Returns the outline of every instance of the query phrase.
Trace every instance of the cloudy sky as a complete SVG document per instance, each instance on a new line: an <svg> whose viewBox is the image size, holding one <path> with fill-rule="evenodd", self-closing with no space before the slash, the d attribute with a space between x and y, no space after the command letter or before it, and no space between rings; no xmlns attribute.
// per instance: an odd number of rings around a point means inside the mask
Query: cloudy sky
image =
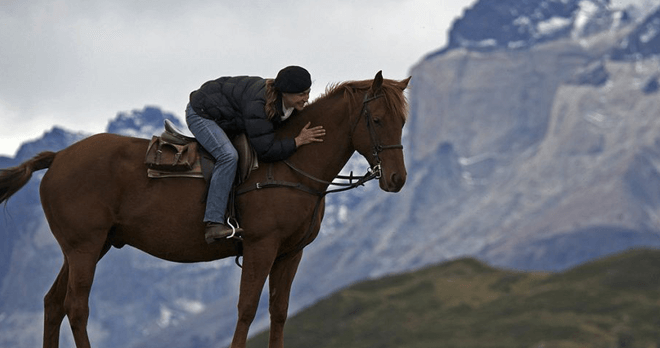
<svg viewBox="0 0 660 348"><path fill-rule="evenodd" d="M189 93L208 80L227 75L254 75L273 78L280 68L293 64L307 67L313 77L312 99L323 91L328 83L372 78L378 70L383 70L385 78L406 78L411 67L425 55L444 46L451 23L477 0L338 0L332 1L250 0L0 0L0 155L13 156L21 142L37 138L55 125L74 131L100 133L116 114L153 105L182 117Z"/></svg>
<svg viewBox="0 0 660 348"><path fill-rule="evenodd" d="M328 83L371 78L381 69L386 78L402 79L408 76L409 69L426 54L444 46L451 22L475 0L337 0L333 1L199 0L1 0L0 8L0 155L13 156L20 143L36 138L56 124L72 131L102 132L110 119L119 112L142 108L146 105L154 105L182 117L189 93L208 80L227 75L250 75L273 77L281 67L294 64L306 67L313 76L313 98L323 91Z"/></svg>

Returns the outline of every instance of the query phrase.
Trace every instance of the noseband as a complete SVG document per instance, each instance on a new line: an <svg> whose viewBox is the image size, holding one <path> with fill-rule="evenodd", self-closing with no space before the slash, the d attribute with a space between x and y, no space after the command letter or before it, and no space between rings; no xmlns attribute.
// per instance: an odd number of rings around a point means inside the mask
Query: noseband
<svg viewBox="0 0 660 348"><path fill-rule="evenodd" d="M368 93L366 93L362 105L362 109L359 116L356 119L351 129L350 134L351 139L356 128L363 115L366 121L366 126L369 133L372 144L372 155L374 158L375 164L371 166L370 171L375 174L375 177L378 178L382 175L381 162L379 155L380 152L390 149L403 149L403 144L386 145L382 145L376 132L372 115L368 106L369 102L373 101L384 96L382 94L369 97Z"/></svg>

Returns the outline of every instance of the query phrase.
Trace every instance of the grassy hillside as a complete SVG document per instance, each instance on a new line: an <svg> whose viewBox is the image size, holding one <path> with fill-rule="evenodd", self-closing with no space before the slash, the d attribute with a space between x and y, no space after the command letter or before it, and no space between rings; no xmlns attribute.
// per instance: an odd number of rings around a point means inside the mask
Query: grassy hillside
<svg viewBox="0 0 660 348"><path fill-rule="evenodd" d="M463 259L445 263L415 272L361 283L342 290L289 319L285 331L286 348L404 347L408 348L469 347L660 347L660 250L637 250L593 262L562 273L525 273L495 269L473 259ZM250 340L248 348L267 347L267 331Z"/></svg>

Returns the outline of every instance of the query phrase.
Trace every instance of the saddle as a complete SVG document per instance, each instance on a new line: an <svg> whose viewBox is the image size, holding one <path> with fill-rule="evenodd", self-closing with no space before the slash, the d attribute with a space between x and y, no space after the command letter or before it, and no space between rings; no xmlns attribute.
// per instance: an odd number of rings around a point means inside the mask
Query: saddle
<svg viewBox="0 0 660 348"><path fill-rule="evenodd" d="M175 177L204 178L208 183L215 160L194 138L184 134L169 120L165 120L165 131L159 136L153 136L147 149L145 160L148 177L153 178L170 178ZM232 138L232 143L239 155L238 169L235 181L236 185L246 181L251 172L259 167L256 152L250 144L245 134L240 134Z"/></svg>

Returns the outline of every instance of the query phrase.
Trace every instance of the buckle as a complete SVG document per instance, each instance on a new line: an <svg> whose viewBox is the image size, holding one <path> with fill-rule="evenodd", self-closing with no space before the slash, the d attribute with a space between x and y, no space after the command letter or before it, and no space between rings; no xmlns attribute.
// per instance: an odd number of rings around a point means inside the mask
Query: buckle
<svg viewBox="0 0 660 348"><path fill-rule="evenodd" d="M379 163L369 169L370 172L374 175L375 175L375 178L380 179L382 175L382 171L381 164Z"/></svg>

